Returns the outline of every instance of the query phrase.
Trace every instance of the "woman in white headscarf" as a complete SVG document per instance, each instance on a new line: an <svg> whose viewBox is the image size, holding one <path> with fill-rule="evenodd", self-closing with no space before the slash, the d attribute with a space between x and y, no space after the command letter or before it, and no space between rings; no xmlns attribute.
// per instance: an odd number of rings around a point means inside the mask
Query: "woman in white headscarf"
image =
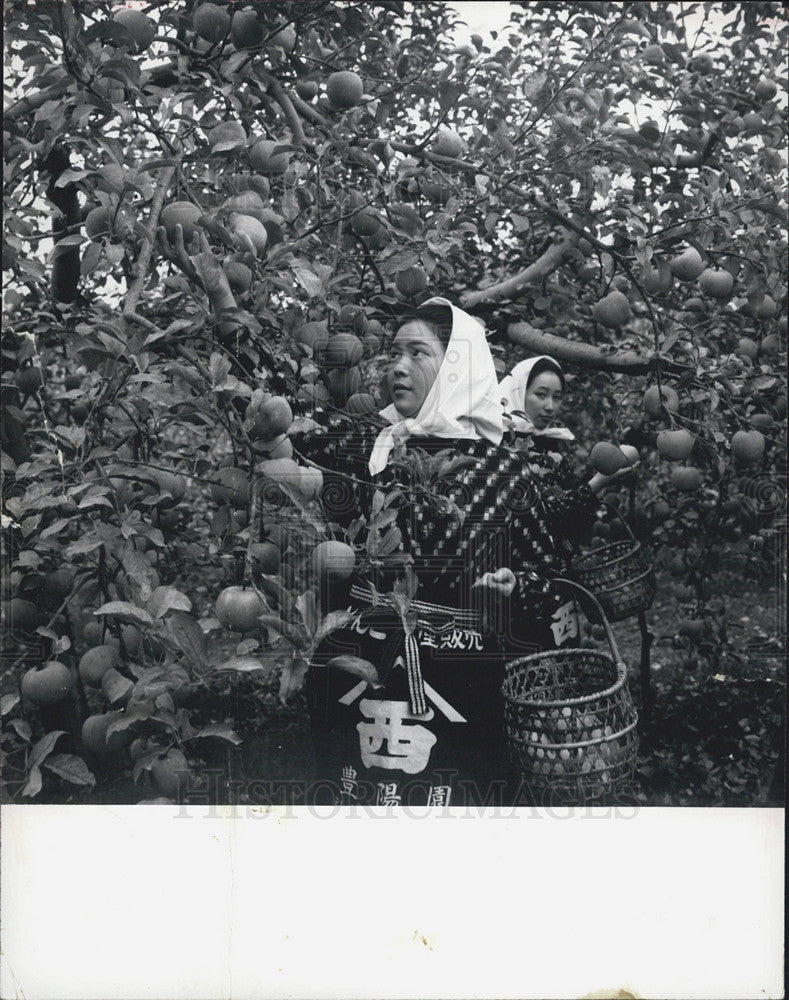
<svg viewBox="0 0 789 1000"><path fill-rule="evenodd" d="M345 528L364 514L368 526L380 525L345 594L335 602L354 611L354 622L323 641L308 673L306 691L322 788L335 789L334 801L349 803L461 805L473 801L501 802L515 798L503 734L503 709L500 690L505 659L557 645L555 611L566 599L548 581L566 570L561 553L547 526L547 517L523 455L501 446L503 420L495 367L480 323L442 298L433 298L397 329L385 378L392 403L367 425L337 415L309 435L292 439L297 453L338 474L322 491L329 520ZM410 562L410 584L397 583Z"/></svg>
<svg viewBox="0 0 789 1000"><path fill-rule="evenodd" d="M553 357L542 355L518 363L500 383L500 393L504 412L506 444L527 455L529 468L541 481L541 492L549 515L552 531L566 549L568 558L572 558L579 543L589 531L594 521L597 505L596 495L603 488L631 474L630 468L614 476L604 476L596 472L588 478L582 478L574 473L567 456L567 446L576 439L571 430L557 423L565 390L565 380L561 367Z"/></svg>

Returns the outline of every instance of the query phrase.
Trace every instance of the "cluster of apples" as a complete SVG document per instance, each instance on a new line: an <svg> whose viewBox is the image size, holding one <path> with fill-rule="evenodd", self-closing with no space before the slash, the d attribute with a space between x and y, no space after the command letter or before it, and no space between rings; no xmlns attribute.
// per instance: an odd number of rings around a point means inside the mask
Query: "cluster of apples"
<svg viewBox="0 0 789 1000"><path fill-rule="evenodd" d="M293 422L292 407L284 397L272 395L249 404L245 417L254 449L267 456L257 463L255 470L262 483L261 500L264 505L269 502L278 507L288 500L288 493L307 502L318 499L323 486L323 473L315 467L299 465L293 458L293 447L288 435ZM240 632L250 632L260 627L259 617L267 608L257 589L233 584L218 595L215 607L217 618L224 627ZM345 543L331 539L317 544L311 552L310 566L313 580L331 585L347 580L355 565L355 551ZM252 542L251 553L256 572L265 576L283 572L289 542L287 534L275 524L266 527L266 540ZM215 501L245 510L250 502L250 476L243 470L233 466L218 470L210 491ZM246 525L246 517L238 525Z"/></svg>
<svg viewBox="0 0 789 1000"><path fill-rule="evenodd" d="M336 321L341 331L330 335L327 321L310 321L301 325L294 333L295 345L300 352L313 358L317 367L308 377L316 380L303 383L297 397L305 402L319 405L328 403L351 414L359 415L372 412L380 407L366 384L360 363L364 357L372 357L380 351L385 329L378 320L367 317L362 307L346 304L340 310Z"/></svg>
<svg viewBox="0 0 789 1000"><path fill-rule="evenodd" d="M595 777L604 784L610 782L616 766L627 758L627 747L615 741L612 727L601 722L591 713L566 706L562 708L546 709L536 712L533 721L534 728L529 734L529 743L524 747L529 763L530 770L535 774L574 777L595 773ZM580 732L587 745L583 747L571 746L562 748L561 743L576 741Z"/></svg>

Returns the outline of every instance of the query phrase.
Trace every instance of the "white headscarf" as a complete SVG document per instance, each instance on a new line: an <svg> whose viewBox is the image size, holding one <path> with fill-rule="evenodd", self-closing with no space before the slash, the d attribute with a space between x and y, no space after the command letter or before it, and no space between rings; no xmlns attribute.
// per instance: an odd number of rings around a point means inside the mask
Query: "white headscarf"
<svg viewBox="0 0 789 1000"><path fill-rule="evenodd" d="M452 328L448 344L435 379L416 417L403 418L392 403L379 413L392 425L382 430L375 441L369 462L369 470L373 476L386 468L394 443L412 436L426 436L454 439L486 439L498 445L503 437L503 417L497 376L492 356L481 323L440 296L425 301L424 306L447 306L452 312Z"/></svg>
<svg viewBox="0 0 789 1000"><path fill-rule="evenodd" d="M505 414L505 423L518 434L547 437L568 441L576 439L574 435L567 427L550 427L543 429L537 429L529 418L514 415L514 411L526 411L525 399L528 382L533 368L538 361L545 360L550 362L555 370L562 372L559 364L549 356L543 355L528 359L515 365L510 374L504 377L499 386L499 390Z"/></svg>

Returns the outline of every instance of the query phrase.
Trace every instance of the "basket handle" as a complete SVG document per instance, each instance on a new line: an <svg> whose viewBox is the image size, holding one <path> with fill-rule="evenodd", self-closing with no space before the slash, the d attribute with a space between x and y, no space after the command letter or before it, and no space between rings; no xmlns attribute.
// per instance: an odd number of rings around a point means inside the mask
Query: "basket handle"
<svg viewBox="0 0 789 1000"><path fill-rule="evenodd" d="M609 622L601 605L597 598L588 590L580 584L575 581L565 578L557 577L550 580L553 583L565 584L580 591L588 598L589 598L598 611L614 661L618 664L623 662L620 656L614 635Z"/></svg>
<svg viewBox="0 0 789 1000"><path fill-rule="evenodd" d="M616 506L603 499L599 499L598 502L614 513L622 524L630 538L631 541L635 541L635 537L628 523Z"/></svg>

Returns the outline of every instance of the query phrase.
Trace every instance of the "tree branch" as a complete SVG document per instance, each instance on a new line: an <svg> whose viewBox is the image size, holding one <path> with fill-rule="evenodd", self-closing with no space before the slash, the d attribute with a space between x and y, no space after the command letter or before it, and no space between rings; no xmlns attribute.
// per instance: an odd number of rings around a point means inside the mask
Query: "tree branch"
<svg viewBox="0 0 789 1000"><path fill-rule="evenodd" d="M525 322L510 323L506 331L510 341L523 346L535 353L548 355L583 368L622 373L630 375L644 375L659 367L662 371L678 374L685 370L686 367L656 355L645 357L630 351L622 352L610 352L592 345L568 340L535 328Z"/></svg>
<svg viewBox="0 0 789 1000"><path fill-rule="evenodd" d="M268 91L283 111L294 142L304 144L306 140L303 128L299 116L292 100L275 77L264 71L262 75L266 82Z"/></svg>
<svg viewBox="0 0 789 1000"><path fill-rule="evenodd" d="M5 127L13 125L17 119L37 110L48 100L61 96L71 81L65 78L35 94L26 96L17 101L3 112L3 121Z"/></svg>
<svg viewBox="0 0 789 1000"><path fill-rule="evenodd" d="M490 302L515 296L527 285L537 283L561 265L567 250L578 244L578 235L573 233L564 240L552 244L540 257L524 270L494 285L475 291L463 293L460 300L462 308L472 308L483 302Z"/></svg>
<svg viewBox="0 0 789 1000"><path fill-rule="evenodd" d="M294 109L304 118L313 124L322 126L327 130L331 128L331 124L329 120L295 94L291 93L287 95Z"/></svg>
<svg viewBox="0 0 789 1000"><path fill-rule="evenodd" d="M148 220L148 231L144 239L137 261L135 278L125 298L122 312L124 319L137 319L136 312L136 307L146 279L159 219L166 194L175 171L175 166L169 166L162 169L159 175Z"/></svg>

